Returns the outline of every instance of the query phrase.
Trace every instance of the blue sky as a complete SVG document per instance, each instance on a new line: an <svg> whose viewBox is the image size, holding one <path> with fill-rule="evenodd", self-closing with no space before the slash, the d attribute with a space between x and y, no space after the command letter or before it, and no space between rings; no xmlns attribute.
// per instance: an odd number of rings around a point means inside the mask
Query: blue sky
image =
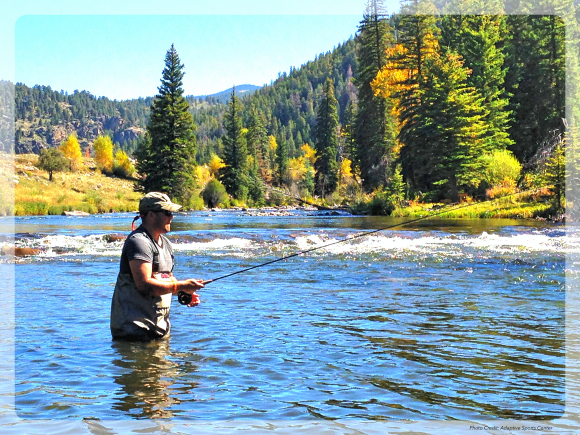
<svg viewBox="0 0 580 435"><path fill-rule="evenodd" d="M276 78L279 72L288 71L291 66L299 66L353 36L365 6L365 0L336 0L279 2L258 0L224 1L215 6L198 1L179 1L170 2L132 1L116 2L105 0L98 3L79 0L74 2L60 1L55 6L46 1L26 0L3 7L0 23L4 43L0 50L0 78L21 82L31 86L37 84L48 85L57 90L87 90L95 95L118 99L152 96L157 92L166 50L174 43L185 69L184 88L187 95L212 94L240 84L263 85ZM398 1L386 1L389 13L398 10ZM166 4L173 5L169 11Z"/></svg>

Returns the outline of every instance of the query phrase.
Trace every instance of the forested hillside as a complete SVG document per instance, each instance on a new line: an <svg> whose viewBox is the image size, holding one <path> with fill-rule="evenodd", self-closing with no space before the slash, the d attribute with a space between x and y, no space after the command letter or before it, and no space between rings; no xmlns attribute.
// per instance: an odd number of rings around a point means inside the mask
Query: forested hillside
<svg viewBox="0 0 580 435"><path fill-rule="evenodd" d="M135 148L139 139L144 133L148 118L148 107L152 104L153 97L118 102L104 97L95 97L87 91L76 91L70 94L53 90L48 86L37 85L31 88L18 82L15 86L15 149L17 153L39 153L41 149L58 146L71 134L76 134L83 149L91 145L99 135L108 135L116 142L131 150Z"/></svg>
<svg viewBox="0 0 580 435"><path fill-rule="evenodd" d="M250 97L243 96L242 100L244 111L243 119L246 126L250 123L251 109L262 119L268 135L273 136L278 144L284 142L288 149L289 158L294 158L302 154L301 148L305 143L312 145L316 109L322 93L322 87L327 78L332 78L340 107L339 111L342 122L347 104L356 98L356 89L353 83L353 75L356 70L356 43L352 38L331 51L315 56L315 59L298 68L291 68L290 72L281 74L273 83L258 90ZM197 157L198 163L208 163L212 153L223 154L223 145L221 139L224 135L223 118L226 108L225 104L214 104L209 107L204 105L192 107L195 122L198 126L198 150Z"/></svg>
<svg viewBox="0 0 580 435"><path fill-rule="evenodd" d="M153 97L121 101L114 100L104 97L95 97L87 91L76 91L71 94L61 91L52 90L50 86L37 85L32 88L18 82L15 86L15 147L17 153L39 153L41 149L58 146L72 133L76 134L84 151L90 146L99 135L109 135L113 141L132 154L143 135L149 119L149 109L153 101ZM187 98L193 113L202 110L212 113L212 106L224 104L231 92L225 91L217 94L199 97L191 96ZM251 94L259 87L245 84L236 92L241 96ZM206 118L201 114L201 121Z"/></svg>
<svg viewBox="0 0 580 435"><path fill-rule="evenodd" d="M336 192L341 199L365 192L382 192L398 203L404 198L459 200L459 195L481 196L491 189L511 191L525 179L528 184L543 170L538 166L545 163L558 146L564 146L565 112L565 31L576 35L574 11L562 5L555 15L504 15L500 2L490 2L481 15L448 15L426 0L406 0L401 3L401 14L385 14L379 0L369 2L355 37L340 44L331 51L315 56L313 60L280 75L276 80L251 94L237 89L225 104L223 96L186 97L195 125L195 163L209 166L214 177L233 185L228 177L248 184L246 190L228 189L233 197L262 182L292 188L296 194L325 196ZM85 91L68 94L42 86L16 85L16 152L37 152L44 147L58 146L73 131L85 149L100 135L106 134L132 154L144 136L153 97L118 102L96 97ZM508 164L511 172L492 178L487 175ZM453 0L454 11L472 4L466 0ZM565 29L562 17L571 14L572 25Z"/></svg>

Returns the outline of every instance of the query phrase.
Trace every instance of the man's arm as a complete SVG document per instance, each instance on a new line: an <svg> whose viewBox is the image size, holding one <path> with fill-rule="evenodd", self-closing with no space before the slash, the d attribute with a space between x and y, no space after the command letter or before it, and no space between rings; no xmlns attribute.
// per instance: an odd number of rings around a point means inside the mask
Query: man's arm
<svg viewBox="0 0 580 435"><path fill-rule="evenodd" d="M142 260L134 259L129 262L130 267L136 286L140 291L157 296L168 294L175 294L181 291L194 295L195 291L204 287L203 282L191 279L180 281L170 281L160 280L153 277L152 263ZM197 301L196 306L199 302L198 297Z"/></svg>

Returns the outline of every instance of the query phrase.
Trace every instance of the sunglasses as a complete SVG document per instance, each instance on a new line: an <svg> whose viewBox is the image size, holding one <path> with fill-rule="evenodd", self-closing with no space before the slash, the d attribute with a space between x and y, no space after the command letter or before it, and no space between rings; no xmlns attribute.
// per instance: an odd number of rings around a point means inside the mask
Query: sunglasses
<svg viewBox="0 0 580 435"><path fill-rule="evenodd" d="M166 210L156 210L158 211L153 211L154 213L158 213L163 212L167 217L171 217L173 216L173 212Z"/></svg>

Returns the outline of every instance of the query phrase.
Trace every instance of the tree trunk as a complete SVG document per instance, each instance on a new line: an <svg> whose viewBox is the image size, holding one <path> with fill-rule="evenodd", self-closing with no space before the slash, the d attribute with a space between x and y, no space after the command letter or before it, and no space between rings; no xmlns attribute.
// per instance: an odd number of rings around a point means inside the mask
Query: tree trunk
<svg viewBox="0 0 580 435"><path fill-rule="evenodd" d="M454 174L449 179L450 195L450 199L455 203L459 202L459 198L457 186L457 181Z"/></svg>

